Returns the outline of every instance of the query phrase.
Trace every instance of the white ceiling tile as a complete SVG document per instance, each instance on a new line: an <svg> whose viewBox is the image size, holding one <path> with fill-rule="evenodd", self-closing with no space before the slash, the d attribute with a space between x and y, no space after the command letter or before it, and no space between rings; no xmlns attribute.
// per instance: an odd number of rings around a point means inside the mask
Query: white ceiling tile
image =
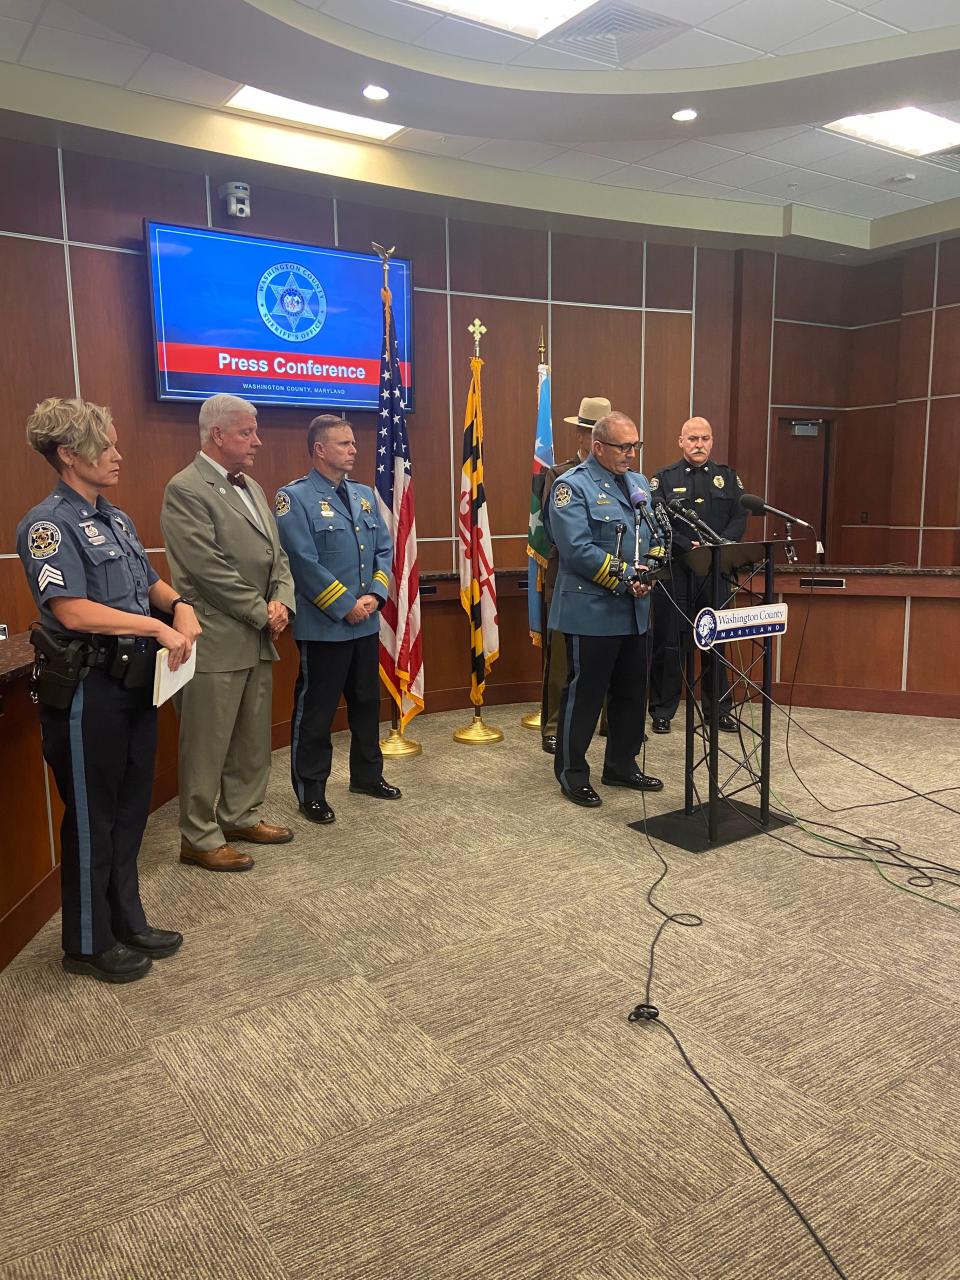
<svg viewBox="0 0 960 1280"><path fill-rule="evenodd" d="M698 175L709 181L715 181L738 188L750 186L767 178L775 177L791 167L765 158L752 155L742 155L701 171Z"/></svg>
<svg viewBox="0 0 960 1280"><path fill-rule="evenodd" d="M851 13L839 21L799 39L785 44L776 50L778 55L787 55L894 36L902 34L902 29L877 20L863 13Z"/></svg>
<svg viewBox="0 0 960 1280"><path fill-rule="evenodd" d="M534 166L533 171L540 174L589 181L613 172L622 166L616 161L575 150L569 150L560 153Z"/></svg>
<svg viewBox="0 0 960 1280"><path fill-rule="evenodd" d="M910 198L932 201L960 198L960 173L949 168L904 157L890 157L873 171L863 176L860 180L878 188ZM915 175L912 182L900 183L892 180L908 173Z"/></svg>
<svg viewBox="0 0 960 1280"><path fill-rule="evenodd" d="M87 17L61 0L50 0L41 17L41 26L126 44L137 45L125 35Z"/></svg>
<svg viewBox="0 0 960 1280"><path fill-rule="evenodd" d="M690 68L724 65L755 59L763 52L753 47L723 39L702 30L696 29L681 34L623 65L628 68L658 70Z"/></svg>
<svg viewBox="0 0 960 1280"><path fill-rule="evenodd" d="M712 144L741 152L756 152L762 147L771 145L806 131L809 126L795 125L781 128L751 131L737 134L719 135L704 139Z"/></svg>
<svg viewBox="0 0 960 1280"><path fill-rule="evenodd" d="M741 189L736 192L736 200L742 202L782 206L786 201L784 197L766 194L750 190Z"/></svg>
<svg viewBox="0 0 960 1280"><path fill-rule="evenodd" d="M140 92L176 100L214 107L222 105L239 86L238 82L227 80L213 74L158 53L152 53L127 83L126 88Z"/></svg>
<svg viewBox="0 0 960 1280"><path fill-rule="evenodd" d="M722 37L757 47L769 52L788 42L805 36L842 18L848 11L828 0L741 0L737 4L701 24L705 30Z"/></svg>
<svg viewBox="0 0 960 1280"><path fill-rule="evenodd" d="M733 0L638 0L639 5L644 11L668 17L690 26L696 26L730 6Z"/></svg>
<svg viewBox="0 0 960 1280"><path fill-rule="evenodd" d="M806 167L824 174L856 181L868 181L870 175L888 164L901 170L909 165L911 158L862 142L850 140L844 150L811 162Z"/></svg>
<svg viewBox="0 0 960 1280"><path fill-rule="evenodd" d="M404 130L389 141L390 146L427 154L461 157L487 140L482 138L451 134L447 135L424 130L410 128Z"/></svg>
<svg viewBox="0 0 960 1280"><path fill-rule="evenodd" d="M0 0L0 17L7 17L30 23L36 20L44 6L47 0Z"/></svg>
<svg viewBox="0 0 960 1280"><path fill-rule="evenodd" d="M611 174L596 180L599 185L606 185L628 187L652 191L657 191L677 180L675 175L638 166L627 166Z"/></svg>
<svg viewBox="0 0 960 1280"><path fill-rule="evenodd" d="M322 8L323 14L362 29L372 31L388 39L411 43L428 30L442 21L442 14L419 6L386 4L381 0L327 0Z"/></svg>
<svg viewBox="0 0 960 1280"><path fill-rule="evenodd" d="M845 140L834 134L829 133L817 128L810 128L789 139L758 148L755 154L787 164L805 166L827 156L838 153L844 149Z"/></svg>
<svg viewBox="0 0 960 1280"><path fill-rule="evenodd" d="M883 21L892 23L909 31L916 31L957 24L959 18L956 0L880 0L869 8L869 15Z"/></svg>
<svg viewBox="0 0 960 1280"><path fill-rule="evenodd" d="M533 45L525 50L518 56L512 59L512 65L547 69L595 71L600 68L608 72L609 65L603 62L578 56L565 51L541 45Z"/></svg>
<svg viewBox="0 0 960 1280"><path fill-rule="evenodd" d="M666 140L635 142L631 141L591 142L579 144L574 149L629 164L640 162L659 152L664 151L673 144Z"/></svg>
<svg viewBox="0 0 960 1280"><path fill-rule="evenodd" d="M949 102L937 104L929 108L929 109L947 117L960 121L960 101Z"/></svg>
<svg viewBox="0 0 960 1280"><path fill-rule="evenodd" d="M118 85L124 84L146 59L147 51L135 45L117 43L41 26L36 28L20 59L22 64L46 71Z"/></svg>
<svg viewBox="0 0 960 1280"><path fill-rule="evenodd" d="M33 29L31 23L11 18L0 17L0 61L11 62L17 61Z"/></svg>
<svg viewBox="0 0 960 1280"><path fill-rule="evenodd" d="M706 198L728 199L737 197L738 193L734 188L694 178L688 177L672 183L662 189L663 193Z"/></svg>
<svg viewBox="0 0 960 1280"><path fill-rule="evenodd" d="M922 202L854 183L848 182L839 182L812 192L805 196L802 203L813 206L863 217L876 217L922 207Z"/></svg>
<svg viewBox="0 0 960 1280"><path fill-rule="evenodd" d="M762 194L773 196L795 202L801 202L805 193L823 189L823 175L800 168L786 167L778 174L750 185L750 190Z"/></svg>
<svg viewBox="0 0 960 1280"><path fill-rule="evenodd" d="M739 158L739 153L698 141L681 142L648 158L648 165L653 168L660 169L680 175L692 175L721 162Z"/></svg>
<svg viewBox="0 0 960 1280"><path fill-rule="evenodd" d="M445 17L419 36L414 42L418 46L475 60L497 62L510 61L524 51L532 42L524 38L496 31L483 26Z"/></svg>
<svg viewBox="0 0 960 1280"><path fill-rule="evenodd" d="M498 140L494 139L483 143L464 157L472 163L477 163L515 170L527 170L560 153L565 149L552 144L513 140Z"/></svg>

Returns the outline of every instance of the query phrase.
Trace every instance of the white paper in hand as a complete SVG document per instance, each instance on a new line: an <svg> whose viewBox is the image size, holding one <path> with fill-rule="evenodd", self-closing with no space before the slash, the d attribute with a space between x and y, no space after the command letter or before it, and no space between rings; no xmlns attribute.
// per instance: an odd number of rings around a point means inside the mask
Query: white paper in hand
<svg viewBox="0 0 960 1280"><path fill-rule="evenodd" d="M171 671L168 664L169 649L161 648L157 651L155 674L153 704L158 707L164 703L175 693L194 677L196 662L196 645L194 645L189 658L175 671Z"/></svg>

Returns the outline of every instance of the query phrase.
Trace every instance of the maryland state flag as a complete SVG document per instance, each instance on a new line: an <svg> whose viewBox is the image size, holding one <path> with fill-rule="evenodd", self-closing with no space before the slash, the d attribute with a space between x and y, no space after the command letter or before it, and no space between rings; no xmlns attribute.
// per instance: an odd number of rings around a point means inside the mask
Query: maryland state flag
<svg viewBox="0 0 960 1280"><path fill-rule="evenodd" d="M542 646L544 625L544 573L551 549L551 544L545 529L543 519L543 502L545 471L554 465L550 379L549 367L542 363L538 367L538 409L532 473L532 481L527 550L528 562L528 620L531 639L535 646Z"/></svg>
<svg viewBox="0 0 960 1280"><path fill-rule="evenodd" d="M499 656L499 641L494 563L483 481L483 430L481 396L481 371L484 361L476 355L471 360L471 382L466 405L460 494L458 514L460 590L461 602L470 622L472 667L471 700L476 707L482 705L486 676Z"/></svg>

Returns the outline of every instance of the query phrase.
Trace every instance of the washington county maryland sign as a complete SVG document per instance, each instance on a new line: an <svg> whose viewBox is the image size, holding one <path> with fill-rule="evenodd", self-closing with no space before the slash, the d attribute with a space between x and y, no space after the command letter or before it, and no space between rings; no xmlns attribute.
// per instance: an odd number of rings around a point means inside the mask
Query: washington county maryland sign
<svg viewBox="0 0 960 1280"><path fill-rule="evenodd" d="M715 610L706 607L697 614L694 625L694 636L696 644L701 650L707 650L716 645L742 639L754 639L783 634L787 628L788 607L785 603Z"/></svg>

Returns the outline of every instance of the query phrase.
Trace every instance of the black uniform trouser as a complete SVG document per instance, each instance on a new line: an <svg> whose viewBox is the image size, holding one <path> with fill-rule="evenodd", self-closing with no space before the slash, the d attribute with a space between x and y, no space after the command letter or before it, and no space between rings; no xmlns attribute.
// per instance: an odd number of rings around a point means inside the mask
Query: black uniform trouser
<svg viewBox="0 0 960 1280"><path fill-rule="evenodd" d="M341 641L300 641L300 659L291 729L291 770L293 787L301 803L323 799L332 763L331 725L342 694L345 698L351 738L350 755L350 781L357 786L373 786L382 778L383 760L379 744L379 635L374 634Z"/></svg>
<svg viewBox="0 0 960 1280"><path fill-rule="evenodd" d="M40 707L44 757L52 769L65 810L61 826L62 941L65 953L95 955L147 927L139 894L137 859L150 805L157 737L157 717L149 689L129 690L100 670L92 669L78 686L68 711Z"/></svg>
<svg viewBox="0 0 960 1280"><path fill-rule="evenodd" d="M652 648L649 709L652 718L671 720L678 709L683 683L686 657L693 642L692 623L700 609L710 606L722 607L723 601L713 606L710 578L690 578L681 570L677 570L672 582L664 581L655 587L652 600ZM704 650L700 655L701 673L700 696L705 716L709 716L711 703L710 694L711 669L714 659L713 653ZM720 700L719 715L729 713L731 702L726 666L718 659Z"/></svg>
<svg viewBox="0 0 960 1280"><path fill-rule="evenodd" d="M585 755L596 728L604 698L607 697L607 734L603 771L627 777L637 769L636 758L642 747L647 678L647 637L645 633L614 636L566 635L568 673L559 711L554 772L563 787L574 789L590 784L590 772Z"/></svg>

